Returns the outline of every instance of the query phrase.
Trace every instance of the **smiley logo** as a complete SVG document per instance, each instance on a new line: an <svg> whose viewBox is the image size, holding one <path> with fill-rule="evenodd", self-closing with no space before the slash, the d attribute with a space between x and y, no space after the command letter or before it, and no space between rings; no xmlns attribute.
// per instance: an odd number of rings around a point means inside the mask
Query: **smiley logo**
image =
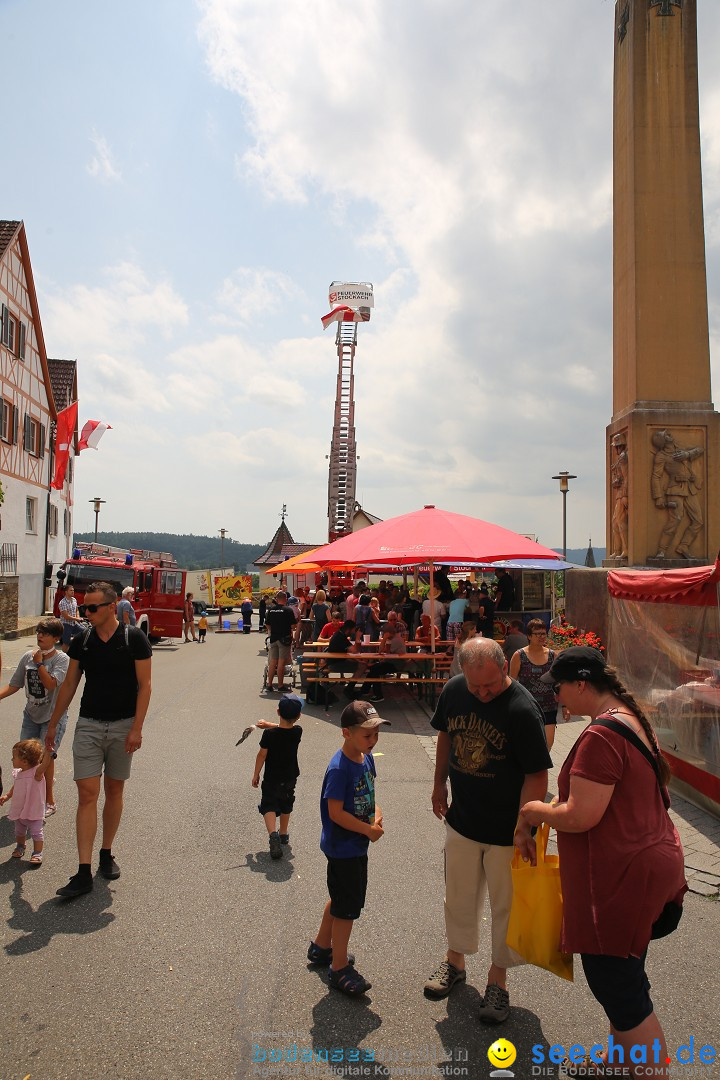
<svg viewBox="0 0 720 1080"><path fill-rule="evenodd" d="M488 1058L491 1064L502 1069L510 1067L514 1062L517 1055L515 1046L506 1039L502 1038L495 1041L488 1049Z"/></svg>

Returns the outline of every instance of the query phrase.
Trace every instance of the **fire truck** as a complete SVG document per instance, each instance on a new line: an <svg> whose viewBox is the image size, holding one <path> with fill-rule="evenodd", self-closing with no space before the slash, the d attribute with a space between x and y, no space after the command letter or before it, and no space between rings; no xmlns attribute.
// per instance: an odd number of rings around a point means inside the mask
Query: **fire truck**
<svg viewBox="0 0 720 1080"><path fill-rule="evenodd" d="M59 603L63 596L65 586L73 585L78 605L83 605L85 593L93 582L104 581L110 583L120 597L124 588L131 586L134 590L133 607L136 613L137 625L152 641L164 637L182 637L182 632L186 571L179 568L172 554L138 549L121 549L102 544L78 542L73 549L72 558L66 560L57 572L58 586L54 603L54 613L59 616Z"/></svg>

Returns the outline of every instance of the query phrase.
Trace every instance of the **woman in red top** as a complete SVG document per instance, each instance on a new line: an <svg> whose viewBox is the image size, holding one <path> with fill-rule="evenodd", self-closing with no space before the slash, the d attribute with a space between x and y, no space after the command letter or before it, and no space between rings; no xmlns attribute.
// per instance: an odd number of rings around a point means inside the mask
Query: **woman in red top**
<svg viewBox="0 0 720 1080"><path fill-rule="evenodd" d="M589 715L593 721L581 734L563 766L558 779L558 797L551 805L535 800L521 807L521 815L533 826L545 821L557 830L563 898L562 951L580 954L588 985L608 1016L613 1043L623 1048L624 1062L618 1062L617 1053L609 1064L631 1066L630 1047L643 1046L647 1051L640 1075L647 1076L652 1066L656 1077L667 1076L665 1038L648 992L650 987L645 971L645 959L654 924L669 903L680 904L687 887L684 875L684 858L679 836L666 810L669 804L666 788L670 773L648 719L598 651L587 647L570 647L558 656L542 680L553 685L560 703L576 715ZM637 739L652 756L659 774L638 745ZM659 1039L660 1053L652 1047Z"/></svg>

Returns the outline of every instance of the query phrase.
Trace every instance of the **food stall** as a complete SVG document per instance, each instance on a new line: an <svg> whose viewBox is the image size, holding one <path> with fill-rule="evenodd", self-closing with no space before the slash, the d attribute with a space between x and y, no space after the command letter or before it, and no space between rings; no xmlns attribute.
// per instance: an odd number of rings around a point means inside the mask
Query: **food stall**
<svg viewBox="0 0 720 1080"><path fill-rule="evenodd" d="M608 657L654 726L661 747L673 772L673 787L692 802L720 817L720 613L719 604L720 560L713 566L663 571L611 571L608 575L610 602Z"/></svg>

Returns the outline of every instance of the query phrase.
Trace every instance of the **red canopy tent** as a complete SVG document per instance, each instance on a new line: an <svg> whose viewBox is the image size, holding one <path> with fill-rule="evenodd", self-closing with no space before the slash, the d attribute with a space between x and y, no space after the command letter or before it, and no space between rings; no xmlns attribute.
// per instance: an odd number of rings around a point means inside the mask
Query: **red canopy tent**
<svg viewBox="0 0 720 1080"><path fill-rule="evenodd" d="M624 570L608 572L608 587L611 597L653 603L681 603L685 605L706 607L718 604L718 583L720 579L720 555L715 565L662 571L642 570L638 571Z"/></svg>
<svg viewBox="0 0 720 1080"><path fill-rule="evenodd" d="M383 521L343 537L312 552L312 563L326 567L354 565L363 567L433 565L458 563L484 565L503 560L518 559L558 560L558 553L508 529L474 518L425 505L423 509Z"/></svg>

